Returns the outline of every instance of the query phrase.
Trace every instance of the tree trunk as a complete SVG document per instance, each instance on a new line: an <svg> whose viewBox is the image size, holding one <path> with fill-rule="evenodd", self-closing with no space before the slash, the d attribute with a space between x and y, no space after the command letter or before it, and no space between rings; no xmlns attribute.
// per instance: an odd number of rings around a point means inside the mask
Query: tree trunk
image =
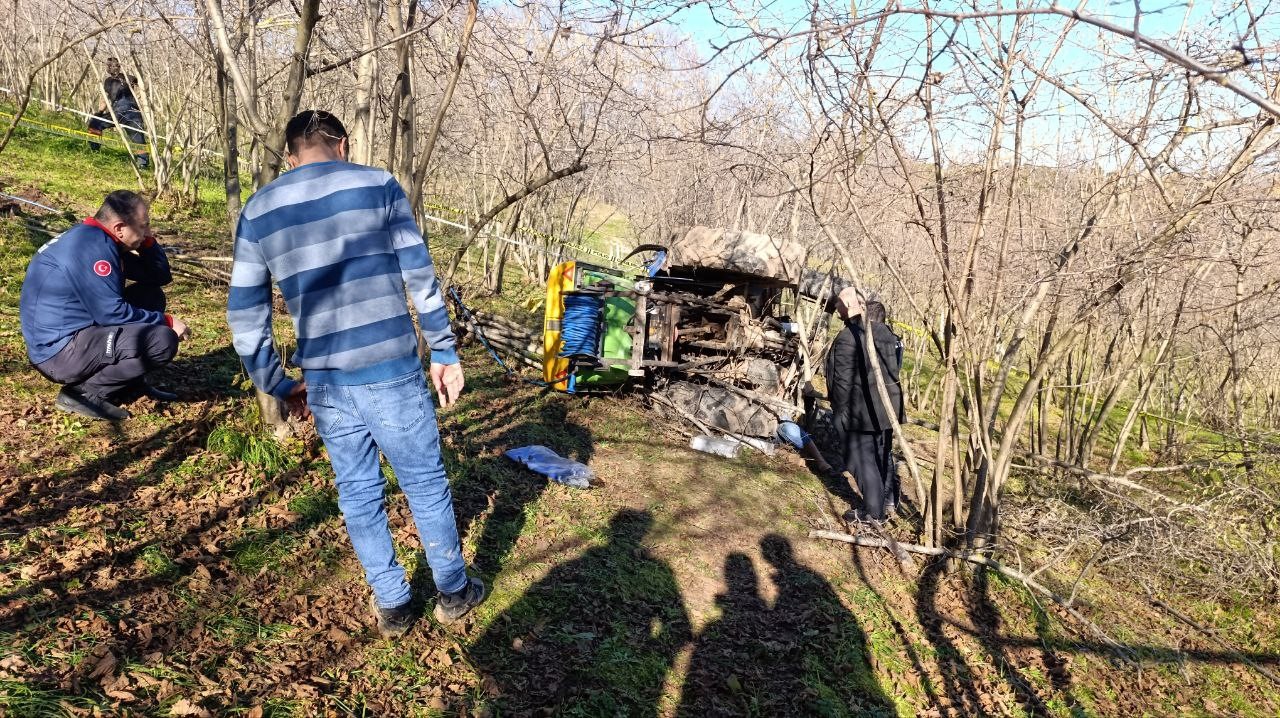
<svg viewBox="0 0 1280 718"><path fill-rule="evenodd" d="M377 65L377 52L368 52L359 59L355 96L355 107L351 145L351 157L353 162L372 166L374 158L374 126L371 108L376 85ZM383 3L379 0L367 0L363 3L364 15L363 40L366 48L372 48L376 46L378 24L381 18Z"/></svg>
<svg viewBox="0 0 1280 718"><path fill-rule="evenodd" d="M412 42L408 37L396 42L397 62L397 73L392 101L387 170L394 174L403 187L410 186L412 179L414 144L415 107L411 83ZM402 34L412 29L418 6L417 0L410 0L407 21L402 20L400 0L390 4L391 18L398 34Z"/></svg>
<svg viewBox="0 0 1280 718"><path fill-rule="evenodd" d="M430 168L430 164L443 122L458 82L463 70L478 11L478 0L468 0L467 15L459 41L452 72L436 111L432 125L427 134L425 146L414 170L409 193L409 201L420 224L422 220L423 188Z"/></svg>
<svg viewBox="0 0 1280 718"><path fill-rule="evenodd" d="M255 182L258 187L264 186L276 178L284 162L285 128L286 122L297 113L307 69L307 60L313 30L319 19L319 0L303 0L284 95L284 102L277 116L275 124L266 135L261 164L255 172Z"/></svg>
<svg viewBox="0 0 1280 718"><path fill-rule="evenodd" d="M234 234L235 223L239 215L241 206L241 191L239 169L238 122L234 91L230 86L230 78L227 74L224 58L220 50L215 50L214 55L216 62L216 82L218 91L224 149L224 190L227 204L226 211L229 224Z"/></svg>
<svg viewBox="0 0 1280 718"><path fill-rule="evenodd" d="M506 260L510 244L501 237L496 240L496 246L494 252L494 257L488 284L489 292L495 296L502 294ZM507 237L514 237L519 226L521 215L521 207L517 206L512 212L504 226L502 234Z"/></svg>

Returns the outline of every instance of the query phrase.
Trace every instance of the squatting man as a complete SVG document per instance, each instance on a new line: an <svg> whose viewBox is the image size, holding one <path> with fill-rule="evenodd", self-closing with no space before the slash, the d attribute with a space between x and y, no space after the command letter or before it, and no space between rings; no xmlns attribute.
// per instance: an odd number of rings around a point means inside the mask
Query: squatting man
<svg viewBox="0 0 1280 718"><path fill-rule="evenodd" d="M41 375L63 386L55 401L56 408L98 420L119 421L131 416L119 403L146 396L159 401L173 401L177 396L146 383L145 374L171 364L189 330L184 321L166 313L166 298L162 288L173 279L164 249L151 234L149 208L142 196L124 189L108 194L96 214L43 245L30 262L20 295L20 322L29 360Z"/></svg>

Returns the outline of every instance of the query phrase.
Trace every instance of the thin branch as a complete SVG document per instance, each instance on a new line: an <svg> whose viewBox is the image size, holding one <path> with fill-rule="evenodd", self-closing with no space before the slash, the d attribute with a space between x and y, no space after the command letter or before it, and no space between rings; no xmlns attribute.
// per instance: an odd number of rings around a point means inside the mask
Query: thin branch
<svg viewBox="0 0 1280 718"><path fill-rule="evenodd" d="M1093 622L1084 617L1072 606L1070 601L1020 572L978 553L967 551L960 552L899 542L891 542L900 549L919 554L961 560L988 568L1017 581L1051 599L1089 629L1128 663L1136 665L1136 654L1132 648L1112 638ZM811 538L826 539L866 547L891 549L890 540L819 530L812 530L807 534Z"/></svg>
<svg viewBox="0 0 1280 718"><path fill-rule="evenodd" d="M364 56L428 30L443 16L443 14L430 21L427 25L404 32L377 45L360 51L343 59L332 62L317 68L308 67L305 74L308 78L343 67Z"/></svg>

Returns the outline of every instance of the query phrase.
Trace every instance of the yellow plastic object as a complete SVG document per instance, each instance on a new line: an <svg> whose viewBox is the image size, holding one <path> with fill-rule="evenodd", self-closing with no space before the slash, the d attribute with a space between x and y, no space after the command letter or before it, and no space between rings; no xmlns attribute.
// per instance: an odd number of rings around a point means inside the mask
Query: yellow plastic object
<svg viewBox="0 0 1280 718"><path fill-rule="evenodd" d="M553 268L547 282L546 299L544 308L543 357L544 380L554 388L561 390L567 390L569 359L558 356L563 348L562 325L564 310L563 293L575 290L575 261L567 261Z"/></svg>

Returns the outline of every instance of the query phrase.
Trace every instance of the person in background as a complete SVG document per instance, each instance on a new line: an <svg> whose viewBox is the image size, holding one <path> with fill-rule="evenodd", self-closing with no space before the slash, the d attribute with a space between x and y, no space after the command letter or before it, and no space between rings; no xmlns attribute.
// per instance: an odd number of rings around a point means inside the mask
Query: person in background
<svg viewBox="0 0 1280 718"><path fill-rule="evenodd" d="M866 302L866 316L872 327L873 337L894 416L899 424L906 422L904 400L900 380L904 346L901 339L888 324L886 308L882 302L872 299ZM883 452L880 465L885 479L885 516L892 516L900 502L900 480L892 451L893 441L892 422L886 422Z"/></svg>
<svg viewBox="0 0 1280 718"><path fill-rule="evenodd" d="M173 279L165 252L150 232L148 203L135 192L120 190L108 194L96 214L42 246L28 266L20 297L20 322L29 360L43 376L64 386L55 402L56 408L95 419L116 421L129 418L129 412L113 403L122 394L145 395L161 402L175 399L176 395L151 386L143 378L146 373L167 366L176 355L178 343L190 333L183 321L165 313L166 299L162 288Z"/></svg>
<svg viewBox="0 0 1280 718"><path fill-rule="evenodd" d="M406 497L438 592L433 615L443 624L458 621L486 597L483 581L467 575L442 456L435 409L425 379L405 290L413 300L430 354L430 377L444 408L452 404L465 382L433 263L402 187L387 171L348 162L349 140L343 124L329 112L307 110L290 119L285 128L287 160L292 169L254 194L245 205L237 227L227 316L236 350L256 387L288 403L294 412L313 415L333 467L342 516L371 590L370 607L379 632L387 638L403 635L417 619L405 570L397 560L385 506L386 481L380 469L379 451L387 458ZM285 377L272 332L272 280L281 291L297 330L297 350L292 359L303 371L303 382Z"/></svg>
<svg viewBox="0 0 1280 718"><path fill-rule="evenodd" d="M902 397L899 382L901 351L901 342L884 322L884 306L878 302L867 302L856 289L849 287L840 293L836 302L836 310L845 323L828 353L826 367L829 400L832 404L834 428L845 444L845 465L853 480L853 488L861 497L864 505L851 516L861 521L879 521L896 508L896 481L890 477L893 472L892 445L893 427L891 415L901 421L903 413ZM869 360L873 353L869 349L874 350L890 400L888 407L881 399ZM871 324L873 347L866 347L864 316Z"/></svg>
<svg viewBox="0 0 1280 718"><path fill-rule="evenodd" d="M112 119L112 112L122 126L129 141L143 147L142 151L135 153L135 161L139 168L146 169L149 165L149 154L146 148L146 137L142 130L144 121L134 92L137 82L136 77L123 73L117 58L112 57L107 60L106 68L107 74L103 82L103 91L107 102L88 120L88 130L90 134L100 137L105 130L115 127L115 123ZM99 142L90 141L91 149L96 150L100 148Z"/></svg>

